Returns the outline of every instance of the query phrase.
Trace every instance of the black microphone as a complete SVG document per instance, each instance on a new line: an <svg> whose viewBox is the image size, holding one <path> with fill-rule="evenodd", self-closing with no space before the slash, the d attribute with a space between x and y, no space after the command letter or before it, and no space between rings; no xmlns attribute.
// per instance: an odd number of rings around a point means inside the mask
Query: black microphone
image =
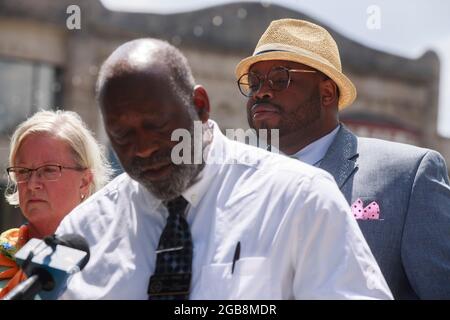
<svg viewBox="0 0 450 320"><path fill-rule="evenodd" d="M59 237L55 235L47 237L42 240L32 239L20 250L15 255L16 260L22 268L29 278L21 283L5 296L2 300L32 300L39 292L42 299L56 299L59 295L64 287L69 276L78 271L82 270L89 261L90 253L88 242L82 236L75 234L67 234Z"/></svg>

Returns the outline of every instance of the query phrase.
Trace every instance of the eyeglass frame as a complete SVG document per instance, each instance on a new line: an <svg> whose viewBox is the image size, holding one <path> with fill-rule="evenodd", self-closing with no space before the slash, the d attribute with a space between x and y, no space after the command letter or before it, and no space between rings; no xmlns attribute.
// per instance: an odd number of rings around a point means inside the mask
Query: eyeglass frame
<svg viewBox="0 0 450 320"><path fill-rule="evenodd" d="M245 73L238 78L237 83L240 93L246 97L251 97L260 90L266 81L267 79L269 83L269 88L272 90L276 91L280 91L284 90L288 88L291 82L291 72L298 73L317 73L318 71L317 70L297 69L290 69L286 67L282 66L276 66L278 67L273 67L267 72L265 76L261 79L261 76L255 73L252 73L260 79L258 89L253 91L254 90L251 90L249 95L245 94L242 89L241 86L241 79L250 74L250 72ZM278 90L274 88L273 87L273 82L269 79L268 79L268 75L276 69L281 69L287 71L288 77L288 79L286 87ZM249 88L250 88L250 84L246 84Z"/></svg>
<svg viewBox="0 0 450 320"><path fill-rule="evenodd" d="M18 184L26 183L30 180L33 173L33 172L37 172L39 169L50 166L59 168L59 174L58 178L49 180L44 178L43 180L46 181L57 181L62 175L62 169L67 169L71 170L80 171L80 172L85 170L88 168L78 167L73 167L65 166L58 164L46 164L33 169L31 168L22 167L18 166L13 166L6 168L6 170L7 174L10 179L15 181ZM11 177L11 170L16 168L25 169L29 170L28 171L27 173L28 175L27 179L22 181L17 181ZM43 175L39 176L42 177Z"/></svg>

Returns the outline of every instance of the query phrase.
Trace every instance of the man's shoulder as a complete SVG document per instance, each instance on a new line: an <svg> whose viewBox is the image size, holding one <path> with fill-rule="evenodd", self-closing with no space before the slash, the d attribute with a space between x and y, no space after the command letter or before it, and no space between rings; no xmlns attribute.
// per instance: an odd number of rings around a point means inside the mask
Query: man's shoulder
<svg viewBox="0 0 450 320"><path fill-rule="evenodd" d="M107 219L108 216L114 216L118 201L124 196L137 191L137 182L133 181L125 172L115 178L105 186L89 197L82 203L76 207L64 218L59 227L58 231L67 229L87 227L93 223L98 222L102 219ZM78 230L69 230L72 231L80 231Z"/></svg>
<svg viewBox="0 0 450 320"><path fill-rule="evenodd" d="M122 173L116 177L106 185L88 198L74 210L84 211L82 209L86 207L99 205L102 201L113 202L118 199L117 195L121 193L128 194L134 192L138 189L138 183L132 179L130 177L127 173Z"/></svg>
<svg viewBox="0 0 450 320"><path fill-rule="evenodd" d="M405 152L416 154L423 154L432 150L416 146L409 144L392 141L374 138L364 137L357 137L358 145L363 147L370 148L374 148L381 151L390 152L401 153Z"/></svg>
<svg viewBox="0 0 450 320"><path fill-rule="evenodd" d="M444 174L446 174L446 164L444 159L440 153L434 150L415 146L401 143L371 138L358 138L358 161L360 169L360 174L363 172L370 172L377 169L381 174L391 176L403 176L407 175L414 177L419 171L424 173L424 170L433 170L433 173L437 169Z"/></svg>
<svg viewBox="0 0 450 320"><path fill-rule="evenodd" d="M406 162L410 161L415 162L419 161L427 154L438 154L437 151L408 144L373 138L358 137L358 152L361 157L371 158L375 160L378 159L383 159L393 161L399 161Z"/></svg>
<svg viewBox="0 0 450 320"><path fill-rule="evenodd" d="M97 195L98 193L107 194L113 192L126 192L137 189L138 185L138 183L130 177L127 173L124 172L117 176L111 181L101 189L93 195L91 196L93 197Z"/></svg>

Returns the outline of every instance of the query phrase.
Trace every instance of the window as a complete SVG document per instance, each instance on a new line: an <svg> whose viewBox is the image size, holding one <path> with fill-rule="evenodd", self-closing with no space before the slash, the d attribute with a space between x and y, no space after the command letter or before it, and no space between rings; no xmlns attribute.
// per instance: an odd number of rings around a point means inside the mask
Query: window
<svg viewBox="0 0 450 320"><path fill-rule="evenodd" d="M35 112L41 109L49 109L53 108L60 103L61 89L60 72L53 66L48 64L26 61L6 59L0 57L0 134L9 134L13 132L18 123L24 120Z"/></svg>

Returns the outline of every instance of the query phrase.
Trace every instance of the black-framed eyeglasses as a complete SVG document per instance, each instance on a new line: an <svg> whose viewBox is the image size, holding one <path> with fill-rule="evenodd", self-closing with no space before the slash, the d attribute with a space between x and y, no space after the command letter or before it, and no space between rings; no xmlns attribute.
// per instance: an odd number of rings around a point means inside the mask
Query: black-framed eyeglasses
<svg viewBox="0 0 450 320"><path fill-rule="evenodd" d="M284 67L273 67L264 77L256 73L252 72L243 74L238 80L237 83L240 91L245 97L250 97L254 94L260 90L267 78L270 89L277 91L281 91L288 88L291 81L291 77L290 75L292 72L297 73L316 73L316 70L296 69L291 69Z"/></svg>
<svg viewBox="0 0 450 320"><path fill-rule="evenodd" d="M38 178L48 181L53 181L57 180L61 177L61 173L62 169L81 171L85 170L87 168L77 167L72 167L64 166L57 164L53 164L49 165L44 165L33 169L29 168L21 167L17 166L13 167L8 167L6 170L10 179L11 179L17 183L25 183L30 179L33 172L36 172Z"/></svg>

